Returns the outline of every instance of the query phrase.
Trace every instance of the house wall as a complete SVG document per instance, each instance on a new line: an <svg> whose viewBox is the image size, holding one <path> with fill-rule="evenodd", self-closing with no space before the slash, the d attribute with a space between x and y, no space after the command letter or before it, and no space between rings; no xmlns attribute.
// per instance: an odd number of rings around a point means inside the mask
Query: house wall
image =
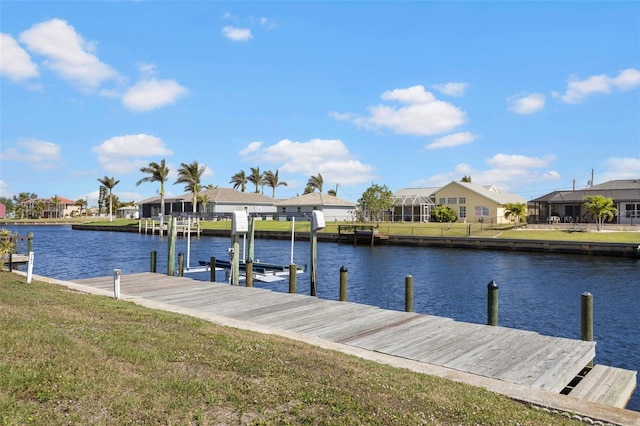
<svg viewBox="0 0 640 426"><path fill-rule="evenodd" d="M353 221L355 218L355 208L344 207L336 206L337 207L330 206L326 206L322 208L318 206L286 206L284 207L280 207L277 212L278 216L286 216L287 219L294 217L304 220L310 220L313 211L318 210L323 212L326 221Z"/></svg>
<svg viewBox="0 0 640 426"><path fill-rule="evenodd" d="M508 223L508 220L504 218L504 208L500 207L499 204L476 193L460 186L451 185L440 190L435 193L435 201L436 205L443 205L452 208L458 216L458 222L476 223L481 219L485 222L502 223ZM463 206L466 213L466 218L462 217L461 210Z"/></svg>

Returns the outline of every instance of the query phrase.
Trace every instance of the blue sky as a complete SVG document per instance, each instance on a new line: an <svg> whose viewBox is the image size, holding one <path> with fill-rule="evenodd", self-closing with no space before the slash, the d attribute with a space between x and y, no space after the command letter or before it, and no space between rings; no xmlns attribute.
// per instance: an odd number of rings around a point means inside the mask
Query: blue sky
<svg viewBox="0 0 640 426"><path fill-rule="evenodd" d="M253 167L275 171L289 185L277 188L276 197L287 198L301 194L310 175L323 174L325 190L338 188L338 196L355 201L374 182L392 189L440 186L468 175L474 183L489 184L531 199L557 189L585 188L593 170L595 184L614 179L640 178L640 2L125 2L35 2L1 1L0 6L1 57L0 66L0 196L32 191L43 197L87 198L95 206L99 184L97 179L107 176L121 180L113 192L123 201L135 201L156 195L157 183L134 184L144 176L139 168L165 158L171 170L166 194L182 195L184 185L173 185L179 165L197 160L208 167L202 183L228 187L232 174Z"/></svg>

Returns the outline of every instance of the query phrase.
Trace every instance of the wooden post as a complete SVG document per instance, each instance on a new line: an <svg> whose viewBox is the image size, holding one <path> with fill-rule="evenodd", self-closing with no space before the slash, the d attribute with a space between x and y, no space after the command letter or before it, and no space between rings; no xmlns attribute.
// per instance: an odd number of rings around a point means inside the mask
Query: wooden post
<svg viewBox="0 0 640 426"><path fill-rule="evenodd" d="M183 252L179 252L178 255L178 275L181 277L185 276L184 275L184 254Z"/></svg>
<svg viewBox="0 0 640 426"><path fill-rule="evenodd" d="M210 282L215 282L216 278L216 265L215 267L216 262L216 258L212 256L211 258L210 256Z"/></svg>
<svg viewBox="0 0 640 426"><path fill-rule="evenodd" d="M33 252L33 236L34 236L33 232L28 232L27 235L27 240L28 248L27 253L29 253Z"/></svg>
<svg viewBox="0 0 640 426"><path fill-rule="evenodd" d="M342 266L340 270L340 285L339 300L343 302L347 302L347 291L348 275L348 271L346 267Z"/></svg>
<svg viewBox="0 0 640 426"><path fill-rule="evenodd" d="M150 272L154 273L156 272L157 258L157 251L153 250L152 252L151 250L150 261Z"/></svg>
<svg viewBox="0 0 640 426"><path fill-rule="evenodd" d="M245 261L245 283L246 287L253 287L253 262L250 258Z"/></svg>
<svg viewBox="0 0 640 426"><path fill-rule="evenodd" d="M591 293L587 292L583 292L581 295L581 340L590 342L593 341L593 297ZM593 360L588 363L588 367L593 367Z"/></svg>
<svg viewBox="0 0 640 426"><path fill-rule="evenodd" d="M248 259L254 260L254 254L255 239L254 236L254 217L250 216L248 216L248 233L247 231L248 237L247 245L248 247Z"/></svg>
<svg viewBox="0 0 640 426"><path fill-rule="evenodd" d="M119 300L120 296L120 282L121 270L119 269L114 269L114 298Z"/></svg>
<svg viewBox="0 0 640 426"><path fill-rule="evenodd" d="M239 272L240 270L239 265L239 261L240 257L238 235L232 235L232 250L231 254L232 260L232 268L231 272L232 276L231 285L239 285Z"/></svg>
<svg viewBox="0 0 640 426"><path fill-rule="evenodd" d="M405 312L413 312L414 309L413 304L413 291L414 283L412 275L407 275L405 278Z"/></svg>
<svg viewBox="0 0 640 426"><path fill-rule="evenodd" d="M487 315L488 317L487 324L493 326L498 326L498 301L499 303L498 292L499 288L497 284L492 280L487 286L488 294Z"/></svg>
<svg viewBox="0 0 640 426"><path fill-rule="evenodd" d="M289 267L289 293L293 294L297 293L297 268L296 264L292 263L291 263Z"/></svg>
<svg viewBox="0 0 640 426"><path fill-rule="evenodd" d="M169 220L168 235L168 256L167 275L174 276L175 274L175 244L177 236L176 223L175 218L171 217Z"/></svg>
<svg viewBox="0 0 640 426"><path fill-rule="evenodd" d="M12 253L17 254L18 252L18 231L14 231L13 234L13 238L11 239L12 243Z"/></svg>

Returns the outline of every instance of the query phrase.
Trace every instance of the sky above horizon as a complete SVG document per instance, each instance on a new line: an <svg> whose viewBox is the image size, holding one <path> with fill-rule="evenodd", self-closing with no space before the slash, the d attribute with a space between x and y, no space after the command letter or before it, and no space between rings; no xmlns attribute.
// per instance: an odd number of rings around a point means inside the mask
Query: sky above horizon
<svg viewBox="0 0 640 426"><path fill-rule="evenodd" d="M137 201L157 195L158 183L135 183L145 176L139 168L165 159L171 171L166 187L167 197L185 193L183 184L174 185L179 164L196 160L207 167L202 183L231 188L230 177L243 169L248 175L253 167L277 172L286 185L276 189L278 199L301 195L310 176L323 175L324 191L337 188L338 196L355 202L373 182L395 191L402 188L437 187L469 175L474 183L485 184L532 199L552 191L586 188L593 172L595 185L609 180L640 178L640 2L209 2L139 1L59 2L1 1L0 10L0 197L30 192L42 197L86 198L95 206L101 177L109 176L121 181L113 190L122 202Z"/></svg>

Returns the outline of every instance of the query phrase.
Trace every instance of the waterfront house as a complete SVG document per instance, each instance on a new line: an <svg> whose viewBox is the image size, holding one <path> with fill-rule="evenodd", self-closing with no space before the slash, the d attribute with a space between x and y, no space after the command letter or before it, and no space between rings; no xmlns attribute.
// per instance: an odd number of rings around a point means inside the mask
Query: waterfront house
<svg viewBox="0 0 640 426"><path fill-rule="evenodd" d="M76 201L58 196L50 198L37 198L25 200L22 204L24 205L27 217L37 217L50 219L55 218L72 217L80 214L80 207L76 205Z"/></svg>
<svg viewBox="0 0 640 426"><path fill-rule="evenodd" d="M139 207L136 205L130 205L122 207L116 209L115 214L116 218L137 219L139 218Z"/></svg>
<svg viewBox="0 0 640 426"><path fill-rule="evenodd" d="M509 203L526 203L525 199L519 195L501 191L493 185L483 185L467 182L453 181L434 192L435 204L450 207L455 211L458 217L458 222L480 222L501 224L504 223L509 223L509 219L505 218L505 205Z"/></svg>
<svg viewBox="0 0 640 426"><path fill-rule="evenodd" d="M434 195L438 188L432 187L430 188L411 188L399 189L393 196L394 207L392 212L391 221L426 222L430 222L431 211L435 206Z"/></svg>
<svg viewBox="0 0 640 426"><path fill-rule="evenodd" d="M600 195L613 200L618 213L611 222L618 224L640 224L640 179L628 179L626 180L614 180L576 190L554 191L530 201L529 205L532 221L541 222L547 222L554 218L565 223L580 222L593 219L583 217L585 196Z"/></svg>
<svg viewBox="0 0 640 426"><path fill-rule="evenodd" d="M300 220L310 220L313 210L323 211L325 221L354 221L356 213L356 204L333 195L319 193L313 192L289 199L276 202L278 220L289 220L293 217Z"/></svg>

